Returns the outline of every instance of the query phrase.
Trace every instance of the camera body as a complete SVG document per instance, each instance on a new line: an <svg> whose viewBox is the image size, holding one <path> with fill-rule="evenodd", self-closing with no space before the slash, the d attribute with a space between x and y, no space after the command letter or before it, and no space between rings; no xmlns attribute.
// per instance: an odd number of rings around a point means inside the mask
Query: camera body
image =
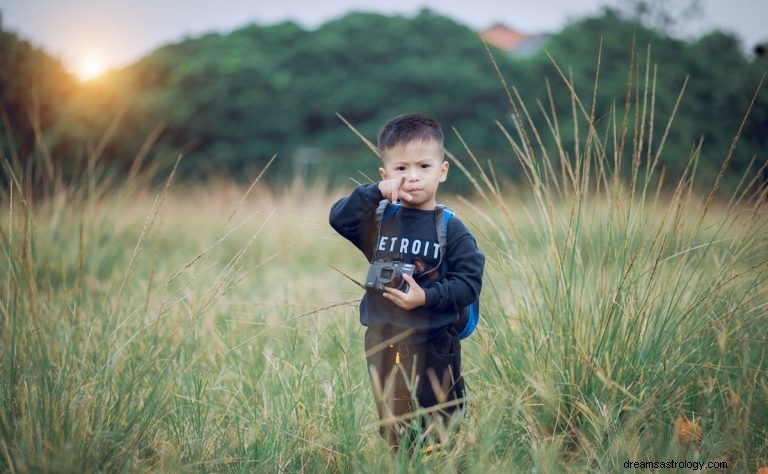
<svg viewBox="0 0 768 474"><path fill-rule="evenodd" d="M403 277L403 273L412 276L416 267L412 264L397 261L385 260L376 260L370 265L365 282L365 286L366 290L379 293L383 293L386 287L393 288L407 293L409 286Z"/></svg>

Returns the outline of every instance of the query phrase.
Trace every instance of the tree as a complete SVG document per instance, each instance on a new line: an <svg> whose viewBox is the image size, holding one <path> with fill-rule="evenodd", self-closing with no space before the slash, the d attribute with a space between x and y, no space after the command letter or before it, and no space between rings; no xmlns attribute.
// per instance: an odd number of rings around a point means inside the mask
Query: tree
<svg viewBox="0 0 768 474"><path fill-rule="evenodd" d="M125 110L100 158L116 169L129 169L148 136L156 139L146 161L172 158L184 150L183 174L195 176L226 172L246 179L275 153L281 155L271 177L289 178L294 170L290 159L300 149L318 150L317 169L345 181L359 169L370 169L372 156L335 115L340 113L371 139L386 120L405 111L421 111L439 117L446 128L448 149L462 156L463 147L451 129L455 127L483 161L491 160L499 176L519 177L519 167L495 120L512 129L510 104L477 33L452 20L425 10L412 17L352 13L309 31L290 21L270 26L249 25L227 34L209 34L164 46L134 64L67 92L67 74L50 59L28 62L7 59L7 42L0 45L0 64L15 65L1 70L3 100L13 104L29 104L28 87L32 77L45 78L47 86L39 91L48 107L44 126L52 147L62 152L57 156L72 158L84 142L94 148L117 113ZM686 93L665 146L662 162L673 176L684 168L692 146L702 136L706 142L699 166L700 174L716 175L765 66L759 56L750 62L743 55L735 38L717 31L691 42L673 38L664 32L641 25L610 9L597 16L577 21L550 37L547 50L573 80L578 94L590 103L598 53L602 41L600 84L596 101L598 125L604 129L613 106L621 122L634 39L639 69L632 72L633 87L644 77L645 67L657 68L653 147L657 147L685 78L690 75ZM521 60L494 49L494 57L507 82L521 94L547 145L553 141L536 103L549 101L545 78L551 84L565 149L572 150L571 97L545 53ZM736 179L754 155L766 150L766 94L760 95L726 174L726 183ZM22 107L15 105L13 123L23 123ZM651 65L646 65L646 48L651 47ZM29 51L17 57L43 58Z"/></svg>
<svg viewBox="0 0 768 474"><path fill-rule="evenodd" d="M62 105L70 99L77 86L76 81L67 71L60 61L50 56L13 33L0 30L0 129L0 150L8 157L25 159L34 157L39 150L39 143L48 143L46 154L56 160L68 152L61 142L50 139L54 127L61 119ZM53 163L47 163L49 170Z"/></svg>

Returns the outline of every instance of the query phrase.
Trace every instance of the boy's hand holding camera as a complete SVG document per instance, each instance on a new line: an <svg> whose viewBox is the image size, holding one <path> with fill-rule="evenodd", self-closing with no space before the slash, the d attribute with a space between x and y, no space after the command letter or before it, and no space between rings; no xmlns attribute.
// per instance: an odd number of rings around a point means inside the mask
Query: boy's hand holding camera
<svg viewBox="0 0 768 474"><path fill-rule="evenodd" d="M426 300L425 293L423 289L418 285L411 275L403 273L402 277L409 285L407 292L403 292L394 288L386 287L382 296L398 306L406 310L410 310L424 305Z"/></svg>

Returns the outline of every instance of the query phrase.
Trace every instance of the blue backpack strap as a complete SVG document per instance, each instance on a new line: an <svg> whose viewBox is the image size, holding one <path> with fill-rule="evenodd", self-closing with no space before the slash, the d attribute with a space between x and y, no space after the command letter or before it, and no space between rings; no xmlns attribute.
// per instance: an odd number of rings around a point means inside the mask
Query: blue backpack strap
<svg viewBox="0 0 768 474"><path fill-rule="evenodd" d="M391 204L387 206L383 216L383 218L382 222L388 218L389 217L393 215L400 209L401 205L400 203L394 203L396 204Z"/></svg>
<svg viewBox="0 0 768 474"><path fill-rule="evenodd" d="M460 319L462 320L466 317L466 324L458 335L459 339L465 339L473 333L479 320L479 298L468 306L462 309Z"/></svg>
<svg viewBox="0 0 768 474"><path fill-rule="evenodd" d="M447 263L444 259L447 251L447 241L448 225L450 220L453 216L454 212L443 205L437 205L435 216L437 237L440 248L440 258L444 266L447 270Z"/></svg>
<svg viewBox="0 0 768 474"><path fill-rule="evenodd" d="M377 227L380 233L382 223L383 223L385 212L390 216L391 212L387 212L388 210L389 201L386 199L382 199L379 203L375 213L375 219Z"/></svg>
<svg viewBox="0 0 768 474"><path fill-rule="evenodd" d="M377 239L374 245L372 261L375 257L378 250L377 246L381 239L381 231L383 222L398 211L401 206L400 203L391 204L388 199L382 199L379 203L375 213L375 218L377 229Z"/></svg>
<svg viewBox="0 0 768 474"><path fill-rule="evenodd" d="M436 227L439 246L440 244L441 257L445 272L448 272L448 264L444 257L447 251L447 241L448 225L451 219L456 213L441 204L436 208L441 211L436 213ZM473 333L479 320L479 298L466 307L460 309L457 327L460 331L458 335L459 339L464 339Z"/></svg>

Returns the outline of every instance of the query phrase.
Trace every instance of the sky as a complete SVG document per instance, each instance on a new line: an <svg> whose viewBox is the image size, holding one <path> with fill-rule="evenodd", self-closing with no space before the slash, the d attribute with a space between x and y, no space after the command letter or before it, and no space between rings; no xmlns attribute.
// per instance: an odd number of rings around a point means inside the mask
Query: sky
<svg viewBox="0 0 768 474"><path fill-rule="evenodd" d="M82 76L95 75L106 67L117 67L129 64L161 45L210 32L225 33L248 24L269 24L292 19L307 28L315 28L325 22L351 11L370 11L388 14L412 15L425 7L479 30L500 22L526 33L556 32L569 21L601 12L604 6L626 5L627 0L483 0L390 0L386 3L379 0L284 0L278 1L250 0L0 0L3 30L12 31L61 60L72 70ZM685 21L676 32L677 36L692 38L715 28L735 33L742 39L746 51L757 43L768 40L768 0L701 0L702 15Z"/></svg>

